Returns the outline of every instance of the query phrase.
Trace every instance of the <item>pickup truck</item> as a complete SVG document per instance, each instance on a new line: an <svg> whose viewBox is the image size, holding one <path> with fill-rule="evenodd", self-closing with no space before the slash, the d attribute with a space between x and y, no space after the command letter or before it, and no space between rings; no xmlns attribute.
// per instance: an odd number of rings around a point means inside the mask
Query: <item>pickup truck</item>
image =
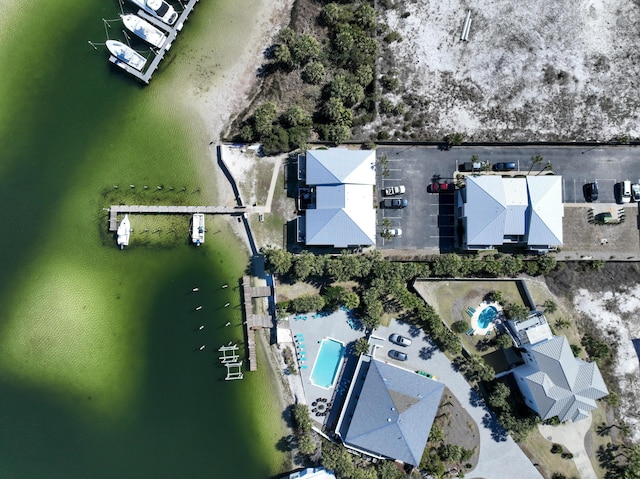
<svg viewBox="0 0 640 479"><path fill-rule="evenodd" d="M405 186L401 185L397 186L387 187L383 189L384 196L392 196L402 194L406 193L405 192Z"/></svg>

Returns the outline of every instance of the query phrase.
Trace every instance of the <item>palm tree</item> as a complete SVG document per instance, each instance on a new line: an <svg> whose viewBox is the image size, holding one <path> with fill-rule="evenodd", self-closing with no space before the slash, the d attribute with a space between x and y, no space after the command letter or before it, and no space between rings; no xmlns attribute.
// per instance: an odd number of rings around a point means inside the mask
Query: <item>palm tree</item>
<svg viewBox="0 0 640 479"><path fill-rule="evenodd" d="M540 155L534 155L536 156L531 156L531 165L530 169L527 174L530 174L532 170L535 165L541 163L544 159L544 157Z"/></svg>
<svg viewBox="0 0 640 479"><path fill-rule="evenodd" d="M542 170L539 171L536 176L538 176L543 172L547 170L552 171L553 169L552 163L549 160Z"/></svg>

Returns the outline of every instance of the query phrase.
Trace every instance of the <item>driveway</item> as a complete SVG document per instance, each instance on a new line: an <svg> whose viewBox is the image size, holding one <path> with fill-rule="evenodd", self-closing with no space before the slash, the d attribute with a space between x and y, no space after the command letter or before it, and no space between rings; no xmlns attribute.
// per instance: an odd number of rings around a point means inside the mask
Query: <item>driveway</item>
<svg viewBox="0 0 640 479"><path fill-rule="evenodd" d="M460 372L455 371L450 361L429 339L419 328L393 320L389 327L380 327L374 332L374 336L385 339L382 347L376 349L376 357L410 370L422 370L434 375L438 381L445 384L456 397L478 425L480 440L479 460L476 468L464 475L470 478L484 478L488 479L503 476L498 472L508 470L509 476L521 479L543 478L541 474L513 440L497 423L495 416L489 412L481 398L473 391ZM389 334L396 332L413 340L412 346L404 348L394 345L388 341ZM387 354L389 349L399 349L408 354L409 358L407 362L400 362L390 359Z"/></svg>
<svg viewBox="0 0 640 479"><path fill-rule="evenodd" d="M597 476L584 446L584 439L590 428L592 421L592 416L589 417L575 423L569 422L557 426L539 425L538 428L542 436L551 442L560 444L573 454L573 460L576 465L582 479L597 479Z"/></svg>

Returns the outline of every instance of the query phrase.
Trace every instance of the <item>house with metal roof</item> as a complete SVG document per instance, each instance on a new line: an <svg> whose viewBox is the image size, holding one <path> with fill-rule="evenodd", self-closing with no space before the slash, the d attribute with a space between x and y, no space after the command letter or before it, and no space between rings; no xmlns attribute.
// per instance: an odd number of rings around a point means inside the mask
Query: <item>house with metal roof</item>
<svg viewBox="0 0 640 479"><path fill-rule="evenodd" d="M465 188L458 190L456 198L457 213L463 233L462 248L466 250L483 250L494 249L506 245L521 246L534 251L542 251L555 250L563 244L563 229L562 178L558 176L528 176L524 178L506 178L495 175L484 175L480 176L467 176Z"/></svg>
<svg viewBox="0 0 640 479"><path fill-rule="evenodd" d="M303 188L305 196L304 206L305 214L298 218L298 240L308 245L342 248L354 246L368 246L375 245L376 233L376 218L374 206L373 191L375 183L375 150L350 150L342 148L332 148L323 150L308 150L305 157L299 158L299 167L298 176L307 185Z"/></svg>
<svg viewBox="0 0 640 479"><path fill-rule="evenodd" d="M553 336L542 313L536 311L525 321L519 322L509 321L507 327L523 358L524 364L513 369L513 374L527 405L545 420L556 416L563 422L568 420L575 421L588 417L590 411L597 407L596 400L608 395L608 391L596 363L589 363L575 357L565 336Z"/></svg>
<svg viewBox="0 0 640 479"><path fill-rule="evenodd" d="M444 385L434 380L362 354L351 384L340 417L336 426L336 432L346 447L372 457L395 460L415 466L419 465L444 389Z"/></svg>

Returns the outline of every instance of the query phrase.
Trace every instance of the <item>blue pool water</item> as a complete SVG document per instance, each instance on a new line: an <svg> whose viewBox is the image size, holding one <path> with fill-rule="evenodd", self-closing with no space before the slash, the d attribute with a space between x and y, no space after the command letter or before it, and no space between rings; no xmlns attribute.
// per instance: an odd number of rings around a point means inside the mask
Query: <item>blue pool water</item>
<svg viewBox="0 0 640 479"><path fill-rule="evenodd" d="M331 339L323 339L311 376L311 380L315 385L326 388L333 387L341 361L345 353L345 347L341 342Z"/></svg>
<svg viewBox="0 0 640 479"><path fill-rule="evenodd" d="M478 327L483 329L488 327L490 323L494 320L498 313L498 310L493 306L486 306L480 313L478 320Z"/></svg>

